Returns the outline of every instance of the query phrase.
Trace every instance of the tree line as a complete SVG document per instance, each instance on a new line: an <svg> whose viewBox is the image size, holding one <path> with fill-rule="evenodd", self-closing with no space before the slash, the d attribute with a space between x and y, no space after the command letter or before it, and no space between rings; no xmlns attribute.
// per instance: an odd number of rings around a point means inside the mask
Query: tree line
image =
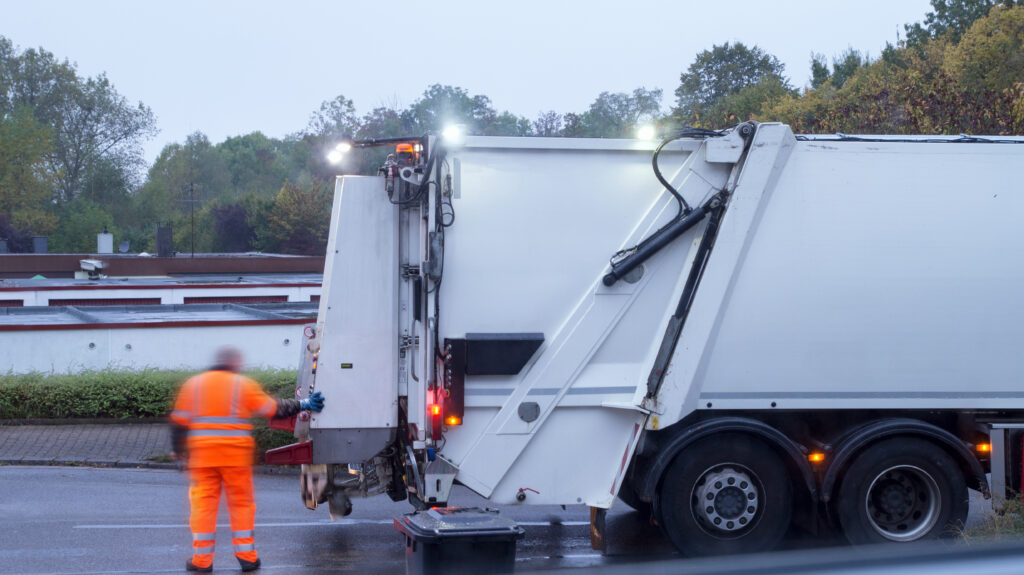
<svg viewBox="0 0 1024 575"><path fill-rule="evenodd" d="M1015 0L933 0L924 21L904 26L904 38L886 45L877 58L852 48L833 58L811 54L809 86L793 87L780 60L758 47L728 42L701 52L681 74L672 108L662 110L662 90L641 87L627 93L602 92L586 110L575 112L541 111L534 119L495 109L489 98L455 86L431 85L408 108L381 106L359 116L354 102L341 94L313 111L306 126L280 139L255 132L214 143L200 131L164 148L150 167L144 164L141 144L156 133L154 113L143 104L126 101L103 74L93 78L80 76L75 65L40 48L20 51L0 35L0 238L6 238L11 251L30 251L32 235L49 235L51 251L92 252L96 233L106 228L136 251L153 251L155 226L171 225L177 251L218 252L258 251L306 254L323 253L329 222L332 182L339 169L326 161L324 152L341 137L380 138L439 132L449 121L465 124L469 133L483 135L569 137L632 137L639 125L655 125L662 134L685 125L718 129L748 120L785 122L802 133L947 134L1024 134L1024 8ZM374 173L382 159L379 151L356 154L341 167L347 173Z"/></svg>

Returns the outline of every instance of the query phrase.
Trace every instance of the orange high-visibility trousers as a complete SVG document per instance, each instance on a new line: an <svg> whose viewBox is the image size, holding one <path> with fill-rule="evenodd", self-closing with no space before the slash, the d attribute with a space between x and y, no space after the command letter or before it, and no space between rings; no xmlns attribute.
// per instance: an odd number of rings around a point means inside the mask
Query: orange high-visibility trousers
<svg viewBox="0 0 1024 575"><path fill-rule="evenodd" d="M258 558L254 536L254 521L256 508L253 493L252 467L246 466L234 467L199 467L190 469L191 486L189 492L191 507L190 525L193 537L193 564L198 567L210 567L213 561L217 513L222 486L226 496L230 516L233 550L237 558L254 563Z"/></svg>

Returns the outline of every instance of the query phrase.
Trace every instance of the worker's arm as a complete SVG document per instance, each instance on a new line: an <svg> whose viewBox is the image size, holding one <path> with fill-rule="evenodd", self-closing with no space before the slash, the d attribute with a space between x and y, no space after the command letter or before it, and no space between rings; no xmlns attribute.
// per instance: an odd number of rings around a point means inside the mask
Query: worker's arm
<svg viewBox="0 0 1024 575"><path fill-rule="evenodd" d="M258 383L252 380L246 380L245 403L250 412L257 416L268 418L286 418L304 410L310 410L318 412L323 409L324 400L320 392L316 392L309 397L301 400L293 399L275 399L264 392Z"/></svg>
<svg viewBox="0 0 1024 575"><path fill-rule="evenodd" d="M175 401L173 409L169 416L171 437L172 452L176 459L183 459L187 448L186 444L188 428L192 415L192 400L194 396L191 390L195 383L194 379L189 379L182 387Z"/></svg>
<svg viewBox="0 0 1024 575"><path fill-rule="evenodd" d="M301 400L291 399L276 399L276 411L273 417L278 418L290 417L300 411L309 410L317 412L323 411L324 401L321 392L318 391L313 393L310 397Z"/></svg>
<svg viewBox="0 0 1024 575"><path fill-rule="evenodd" d="M187 448L186 444L188 428L172 422L170 428L171 436L172 454L177 459L182 459L186 452Z"/></svg>

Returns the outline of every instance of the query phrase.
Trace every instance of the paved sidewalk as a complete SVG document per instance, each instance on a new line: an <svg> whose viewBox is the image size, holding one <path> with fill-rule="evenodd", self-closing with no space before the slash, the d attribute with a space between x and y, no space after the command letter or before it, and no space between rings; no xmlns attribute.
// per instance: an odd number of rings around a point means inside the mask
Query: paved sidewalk
<svg viewBox="0 0 1024 575"><path fill-rule="evenodd" d="M86 424L82 425L10 425L0 426L0 464L36 465L75 464L98 466L176 468L175 464L166 460L166 456L171 452L170 433L167 424Z"/></svg>

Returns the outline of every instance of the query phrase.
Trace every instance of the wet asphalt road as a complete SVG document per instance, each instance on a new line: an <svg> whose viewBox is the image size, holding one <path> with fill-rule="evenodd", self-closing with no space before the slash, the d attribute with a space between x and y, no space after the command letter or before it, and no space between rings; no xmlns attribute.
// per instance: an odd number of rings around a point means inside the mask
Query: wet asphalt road
<svg viewBox="0 0 1024 575"><path fill-rule="evenodd" d="M191 552L187 518L186 475L175 471L56 467L6 467L0 467L0 573L22 574L109 573L184 573L184 562ZM261 572L303 575L338 573L397 574L405 573L404 540L392 525L392 518L412 510L406 502L394 503L384 496L355 500L353 514L341 521L332 523L325 508L310 512L301 505L296 476L256 476L257 543L264 566ZM622 503L608 513L609 550L603 555L590 549L588 508L580 506L508 506L500 511L525 527L527 536L518 543L516 572L668 560L676 556L659 531ZM231 552L227 516L222 504L214 572L240 572ZM451 504L463 506L488 506L486 501L458 486ZM831 544L820 540L790 543L788 547L805 548ZM979 507L977 500L972 502L972 511Z"/></svg>

